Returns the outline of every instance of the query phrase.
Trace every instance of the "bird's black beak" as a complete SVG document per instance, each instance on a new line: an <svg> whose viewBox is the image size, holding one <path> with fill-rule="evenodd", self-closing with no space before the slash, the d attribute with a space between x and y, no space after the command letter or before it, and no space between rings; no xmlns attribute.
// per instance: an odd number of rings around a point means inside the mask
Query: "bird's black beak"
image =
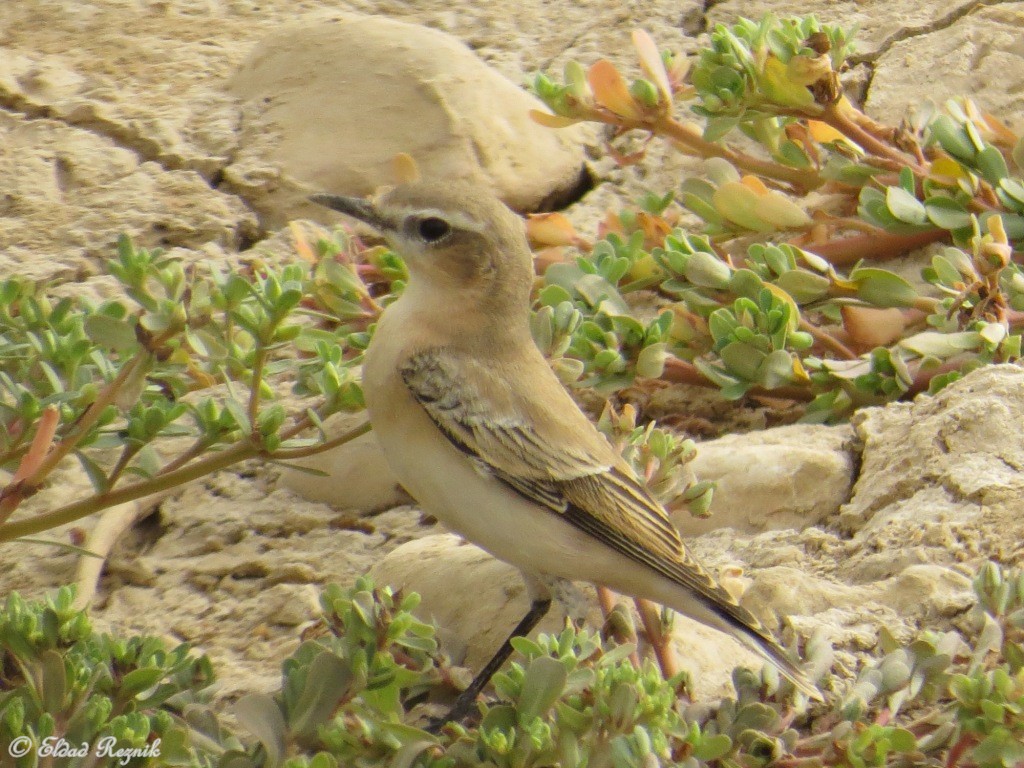
<svg viewBox="0 0 1024 768"><path fill-rule="evenodd" d="M310 201L347 215L360 221L374 228L383 233L391 228L372 203L362 198L328 194L315 194L308 197Z"/></svg>

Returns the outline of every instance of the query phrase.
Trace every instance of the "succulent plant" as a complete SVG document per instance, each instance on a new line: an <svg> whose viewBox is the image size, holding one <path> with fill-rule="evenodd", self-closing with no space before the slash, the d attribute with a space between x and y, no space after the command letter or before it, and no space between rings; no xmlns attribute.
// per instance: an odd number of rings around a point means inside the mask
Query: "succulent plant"
<svg viewBox="0 0 1024 768"><path fill-rule="evenodd" d="M49 736L88 746L91 757L102 738L127 758L69 760L61 765L175 765L199 768L322 768L393 766L397 768L544 767L560 764L631 768L721 766L867 766L936 765L993 768L1018 765L1024 753L1024 570L1006 570L991 562L980 568L974 581L977 602L965 633L927 631L903 645L882 627L877 655L847 681L832 676L833 651L818 633L804 647L805 668L833 694L828 704L812 705L771 667L733 671L734 696L717 701L689 701L685 673L666 679L656 663L633 660L633 644L611 645L592 633L568 627L558 634L513 640L517 659L494 678L493 690L481 704L480 724L450 723L436 736L417 726L427 701L450 694L460 675L439 656L433 628L413 617L418 597L398 594L361 577L349 590L329 585L320 599L324 617L303 632L303 643L282 665L282 687L274 694L247 694L233 705L233 721L222 718L208 701L213 674L208 660L183 646L171 649L155 638L120 639L94 632L86 615L72 608L73 591L65 588L46 601L30 602L11 595L0 613L0 738L6 744L25 737L35 746ZM17 767L40 765L32 749L13 763Z"/></svg>
<svg viewBox="0 0 1024 768"><path fill-rule="evenodd" d="M183 645L168 649L164 642L154 637L119 638L94 632L87 614L73 608L74 590L64 587L45 601L31 602L11 593L0 610L0 738L4 764L24 768L44 765L144 766L157 754L165 765L187 764L198 759L190 730L181 715L188 707L205 704L214 675L209 660ZM61 748L83 753L61 759Z"/></svg>
<svg viewBox="0 0 1024 768"><path fill-rule="evenodd" d="M251 456L285 460L328 447L341 439L302 436L333 412L363 407L356 369L367 324L377 306L349 263L341 261L342 246L327 247L319 261L274 268L262 263L232 272L212 264L190 269L157 251L138 249L124 238L108 267L126 295L97 303L84 295L54 300L45 287L17 277L0 282L0 454L0 466L17 467L9 484L0 491L0 542L71 521L102 508L180 484ZM31 517L7 521L20 504L40 488L60 460L75 457L93 483L95 495ZM291 381L298 393L319 398L321 402L290 415L278 401L280 390ZM159 450L171 440L187 442L169 457ZM385 259L380 269L395 270Z"/></svg>
<svg viewBox="0 0 1024 768"><path fill-rule="evenodd" d="M716 387L728 398L765 395L804 402L807 421L842 420L856 408L938 389L976 366L1019 358L1024 292L1018 252L1024 239L1024 142L967 99L926 106L895 128L874 122L843 95L841 75L853 44L849 32L811 19L766 18L711 29L709 44L692 60L659 51L649 34L633 35L643 75L630 83L609 61L567 65L562 84L538 75L534 89L553 111L536 119L553 127L586 119L669 139L680 151L705 159L705 174L607 215L594 240L581 236L560 213L528 221L540 274L531 326L534 337L564 383L612 394L640 376ZM989 563L978 572L974 634L928 632L904 646L883 629L879 656L847 684L830 676L832 649L818 636L803 648L808 666L836 695L830 705L811 707L769 668L734 672L735 699L690 703L682 695L687 681L648 661L633 662L637 650L570 628L553 637L515 641L520 658L496 679L477 724L453 724L437 736L418 727L422 712L464 681L438 654L433 629L412 616L417 601L360 579L352 589L327 588L323 618L284 665L280 691L242 697L231 722L207 703L212 674L207 659L149 638L119 639L95 633L66 590L39 604L10 596L0 617L0 737L111 742L131 753L128 764L256 767L406 766L729 766L1011 766L1024 762L1024 576ZM48 286L13 277L0 284L0 464L13 474L0 493L0 542L10 541L255 457L283 462L337 445L366 430L330 437L322 425L329 413L363 407L357 369L380 310L401 293L408 276L400 255L341 230L315 235L293 224L296 263L276 267L257 258L235 270L183 262L122 240L108 267L124 296L103 301L54 297ZM705 513L713 491L685 471L694 445L648 423L629 406L605 411L599 425L662 499ZM60 462L75 457L94 485L94 495L12 520ZM926 244L932 248L920 285L862 259L891 258ZM291 410L280 395L289 388L305 400ZM18 768L37 765L38 752L19 757ZM161 757L143 754L160 738ZM611 149L625 163L642 157Z"/></svg>
<svg viewBox="0 0 1024 768"><path fill-rule="evenodd" d="M574 61L566 66L563 84L539 74L532 87L554 114L533 116L551 127L586 120L666 139L681 152L705 158L703 177L684 178L678 188L608 217L605 238L591 244L567 226L540 228L540 241L560 250L544 257L547 304L571 299L583 317L578 328L592 343L569 345L570 353L617 387L638 375L717 387L730 399L754 392L808 403L807 420L839 420L856 408L939 388L976 365L1019 358L1023 275L1012 255L1024 240L1022 165L1024 142L998 120L966 100L926 106L896 129L873 121L844 96L840 76L854 45L850 33L812 18L782 19L770 15L711 29L709 42L691 62L658 50L649 34L636 32L634 41L644 76L630 84L609 61L599 60L587 70ZM922 277L934 287L913 284L891 272L860 260L890 258L928 244L946 242ZM655 291L672 325L640 333L617 320L635 290ZM700 218L702 234L683 230L680 208ZM754 142L758 155L730 142L738 131ZM702 126L675 114L684 103Z"/></svg>

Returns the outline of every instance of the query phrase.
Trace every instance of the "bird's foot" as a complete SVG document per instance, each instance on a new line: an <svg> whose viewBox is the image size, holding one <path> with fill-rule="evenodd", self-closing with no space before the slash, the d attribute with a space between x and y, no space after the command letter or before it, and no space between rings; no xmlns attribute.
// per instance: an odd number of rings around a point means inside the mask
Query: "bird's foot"
<svg viewBox="0 0 1024 768"><path fill-rule="evenodd" d="M471 718L475 719L479 712L475 709L476 693L471 696L467 696L463 694L459 696L449 711L442 716L429 719L424 729L429 733L436 734L440 732L447 723L456 722L462 723Z"/></svg>

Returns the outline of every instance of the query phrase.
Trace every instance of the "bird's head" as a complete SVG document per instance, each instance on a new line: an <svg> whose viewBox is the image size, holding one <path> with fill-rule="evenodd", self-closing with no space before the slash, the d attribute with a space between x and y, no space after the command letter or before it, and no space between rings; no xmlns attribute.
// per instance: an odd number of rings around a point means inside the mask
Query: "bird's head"
<svg viewBox="0 0 1024 768"><path fill-rule="evenodd" d="M431 183L420 181L396 187L375 198L367 199L324 194L312 195L310 200L361 221L380 232L392 248L405 258L410 274L410 284L435 294L450 295L453 301L477 301L481 310L496 309L495 303L527 309L533 276L532 260L522 221L486 188L472 185Z"/></svg>

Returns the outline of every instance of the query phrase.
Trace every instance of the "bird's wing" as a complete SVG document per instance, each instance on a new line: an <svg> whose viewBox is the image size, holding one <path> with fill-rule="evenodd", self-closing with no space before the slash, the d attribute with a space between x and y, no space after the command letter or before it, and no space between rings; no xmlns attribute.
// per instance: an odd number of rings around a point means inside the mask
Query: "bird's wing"
<svg viewBox="0 0 1024 768"><path fill-rule="evenodd" d="M520 394L508 391L507 378L499 366L486 366L440 348L418 353L401 365L401 374L409 390L444 435L482 470L496 477L523 496L563 516L566 521L636 562L642 563L683 586L731 619L763 634L758 622L690 556L664 509L638 481L552 375L543 360L544 371L534 371L531 384L538 385L537 377L551 377L550 399L530 400L527 409Z"/></svg>

